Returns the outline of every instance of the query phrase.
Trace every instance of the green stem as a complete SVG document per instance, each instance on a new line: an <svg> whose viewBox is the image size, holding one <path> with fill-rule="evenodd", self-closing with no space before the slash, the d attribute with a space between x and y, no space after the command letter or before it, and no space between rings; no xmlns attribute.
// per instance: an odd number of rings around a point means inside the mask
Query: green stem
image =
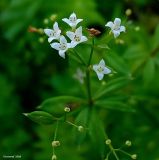
<svg viewBox="0 0 159 160"><path fill-rule="evenodd" d="M114 149L113 145L111 143L107 146L109 146L110 150L116 159L116 160L120 160L118 156L115 151L117 150L115 149ZM105 139L109 139L107 133L105 131Z"/></svg>
<svg viewBox="0 0 159 160"><path fill-rule="evenodd" d="M118 149L115 150L118 151L119 151L126 155L127 155L131 157L131 154L128 153L122 150Z"/></svg>
<svg viewBox="0 0 159 160"><path fill-rule="evenodd" d="M92 44L91 51L88 63L88 68L91 62L92 57L94 49L94 38L92 38Z"/></svg>
<svg viewBox="0 0 159 160"><path fill-rule="evenodd" d="M54 140L56 140L57 136L58 124L59 122L57 120L55 131L54 136Z"/></svg>
<svg viewBox="0 0 159 160"><path fill-rule="evenodd" d="M94 49L94 38L92 38L92 44L91 51L89 59L87 66L86 75L86 84L88 96L88 101L90 108L93 104L91 92L91 88L90 77L90 71L89 66L90 66L93 53Z"/></svg>
<svg viewBox="0 0 159 160"><path fill-rule="evenodd" d="M119 159L115 151L115 150L111 144L109 144L109 147L113 154L116 159L116 160L120 160Z"/></svg>
<svg viewBox="0 0 159 160"><path fill-rule="evenodd" d="M75 49L73 50L76 55L79 59L83 65L87 66L87 64L85 62Z"/></svg>
<svg viewBox="0 0 159 160"><path fill-rule="evenodd" d="M69 121L66 121L66 124L67 122L70 126L71 125L75 127L79 127L78 126Z"/></svg>
<svg viewBox="0 0 159 160"><path fill-rule="evenodd" d="M52 141L55 141L57 137L58 125L59 121L57 121L55 131L54 136L54 140ZM53 146L53 154L55 154L55 151Z"/></svg>

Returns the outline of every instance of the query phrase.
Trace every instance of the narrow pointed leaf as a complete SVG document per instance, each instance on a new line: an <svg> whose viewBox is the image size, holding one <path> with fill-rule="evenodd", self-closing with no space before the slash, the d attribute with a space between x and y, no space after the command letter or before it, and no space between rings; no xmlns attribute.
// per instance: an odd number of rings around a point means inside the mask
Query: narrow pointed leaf
<svg viewBox="0 0 159 160"><path fill-rule="evenodd" d="M44 101L38 108L42 110L46 111L50 113L56 117L60 117L64 116L65 112L64 113L64 108L67 107L71 108L71 110L75 110L74 109L79 107L83 102L83 99L71 96L60 96L56 97L50 98Z"/></svg>
<svg viewBox="0 0 159 160"><path fill-rule="evenodd" d="M55 117L54 117L50 114L46 112L42 111L34 111L30 113L24 113L25 117L26 116L33 121L40 124L45 125L49 125L54 123L56 119Z"/></svg>

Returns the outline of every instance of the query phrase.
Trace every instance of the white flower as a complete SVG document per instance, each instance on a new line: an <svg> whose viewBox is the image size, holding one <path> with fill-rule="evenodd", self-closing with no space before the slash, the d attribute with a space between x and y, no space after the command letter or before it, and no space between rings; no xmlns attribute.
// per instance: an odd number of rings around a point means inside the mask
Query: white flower
<svg viewBox="0 0 159 160"><path fill-rule="evenodd" d="M110 28L113 33L115 38L119 36L120 34L120 32L125 32L126 29L125 26L121 26L121 19L119 18L115 18L114 23L111 21L108 22L105 26Z"/></svg>
<svg viewBox="0 0 159 160"><path fill-rule="evenodd" d="M69 47L70 49L70 44L68 43L67 42L66 38L64 36L60 36L60 43L52 43L50 44L52 48L53 48L59 51L59 55L63 58L65 58L65 53L68 49Z"/></svg>
<svg viewBox="0 0 159 160"><path fill-rule="evenodd" d="M73 76L76 80L77 79L82 85L84 82L84 77L86 76L84 72L82 72L82 71L79 67L76 72Z"/></svg>
<svg viewBox="0 0 159 160"><path fill-rule="evenodd" d="M53 29L44 29L44 33L49 37L48 40L49 44L52 40L56 39L59 39L60 37L61 31L58 26L58 24L56 21L53 26Z"/></svg>
<svg viewBox="0 0 159 160"><path fill-rule="evenodd" d="M99 80L102 80L104 76L104 74L108 74L111 73L111 70L105 66L105 63L103 59L99 62L98 66L97 64L93 65L93 69L96 73L98 77Z"/></svg>
<svg viewBox="0 0 159 160"><path fill-rule="evenodd" d="M75 32L68 31L66 32L67 36L71 39L71 47L74 47L78 44L84 42L88 40L87 37L82 35L82 27L81 26L75 30Z"/></svg>
<svg viewBox="0 0 159 160"><path fill-rule="evenodd" d="M69 18L70 19L66 18L63 18L62 20L67 23L67 24L73 28L76 28L77 24L82 21L84 20L82 19L77 19L76 14L74 13L72 13Z"/></svg>

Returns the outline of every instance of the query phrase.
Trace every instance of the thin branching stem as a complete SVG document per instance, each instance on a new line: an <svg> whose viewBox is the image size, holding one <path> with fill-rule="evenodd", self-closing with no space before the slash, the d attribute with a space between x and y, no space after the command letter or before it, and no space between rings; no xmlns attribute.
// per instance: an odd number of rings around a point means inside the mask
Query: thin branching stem
<svg viewBox="0 0 159 160"><path fill-rule="evenodd" d="M93 104L91 92L91 88L90 75L90 70L89 66L90 66L93 54L94 48L94 38L92 38L92 44L89 60L87 65L86 74L86 84L88 96L88 101L90 108Z"/></svg>
<svg viewBox="0 0 159 160"><path fill-rule="evenodd" d="M56 125L54 136L53 142L54 141L55 141L57 137L57 134L59 122L58 119ZM55 151L53 146L53 154L55 154Z"/></svg>
<svg viewBox="0 0 159 160"><path fill-rule="evenodd" d="M74 52L79 59L83 65L87 66L87 65L80 55L81 54L77 54L79 53L74 49L73 50Z"/></svg>

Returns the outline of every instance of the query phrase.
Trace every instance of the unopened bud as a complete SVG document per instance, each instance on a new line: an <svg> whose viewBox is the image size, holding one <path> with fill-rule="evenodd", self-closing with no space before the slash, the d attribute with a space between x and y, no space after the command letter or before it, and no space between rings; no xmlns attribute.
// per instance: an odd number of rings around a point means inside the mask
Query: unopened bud
<svg viewBox="0 0 159 160"><path fill-rule="evenodd" d="M131 155L132 160L133 159L137 159L137 155L136 154L132 154L134 155Z"/></svg>
<svg viewBox="0 0 159 160"><path fill-rule="evenodd" d="M64 110L66 112L70 112L70 108L69 107L65 107Z"/></svg>
<svg viewBox="0 0 159 160"><path fill-rule="evenodd" d="M52 14L50 17L51 22L52 21L55 21L57 17L57 15L56 14Z"/></svg>
<svg viewBox="0 0 159 160"><path fill-rule="evenodd" d="M44 42L44 38L42 37L40 37L39 40L40 43L43 43Z"/></svg>
<svg viewBox="0 0 159 160"><path fill-rule="evenodd" d="M139 25L138 27L137 25L135 28L135 31L139 31L140 29Z"/></svg>
<svg viewBox="0 0 159 160"><path fill-rule="evenodd" d="M108 145L111 144L111 140L109 139L108 139L104 142Z"/></svg>
<svg viewBox="0 0 159 160"><path fill-rule="evenodd" d="M78 126L78 130L79 132L83 132L84 131L84 127L82 126Z"/></svg>
<svg viewBox="0 0 159 160"><path fill-rule="evenodd" d="M125 145L130 146L132 145L131 141L127 140L125 143Z"/></svg>
<svg viewBox="0 0 159 160"><path fill-rule="evenodd" d="M131 9L127 9L125 12L126 16L130 16L132 14L132 10Z"/></svg>
<svg viewBox="0 0 159 160"><path fill-rule="evenodd" d="M90 31L89 32L91 37L92 36L96 36L102 33L98 30L94 28L91 28L86 30Z"/></svg>
<svg viewBox="0 0 159 160"><path fill-rule="evenodd" d="M52 160L57 160L57 156L55 154L52 156Z"/></svg>
<svg viewBox="0 0 159 160"><path fill-rule="evenodd" d="M60 142L58 141L52 141L52 145L53 147L57 147L60 146Z"/></svg>
<svg viewBox="0 0 159 160"><path fill-rule="evenodd" d="M49 22L49 21L46 17L43 22L44 24L48 24Z"/></svg>

